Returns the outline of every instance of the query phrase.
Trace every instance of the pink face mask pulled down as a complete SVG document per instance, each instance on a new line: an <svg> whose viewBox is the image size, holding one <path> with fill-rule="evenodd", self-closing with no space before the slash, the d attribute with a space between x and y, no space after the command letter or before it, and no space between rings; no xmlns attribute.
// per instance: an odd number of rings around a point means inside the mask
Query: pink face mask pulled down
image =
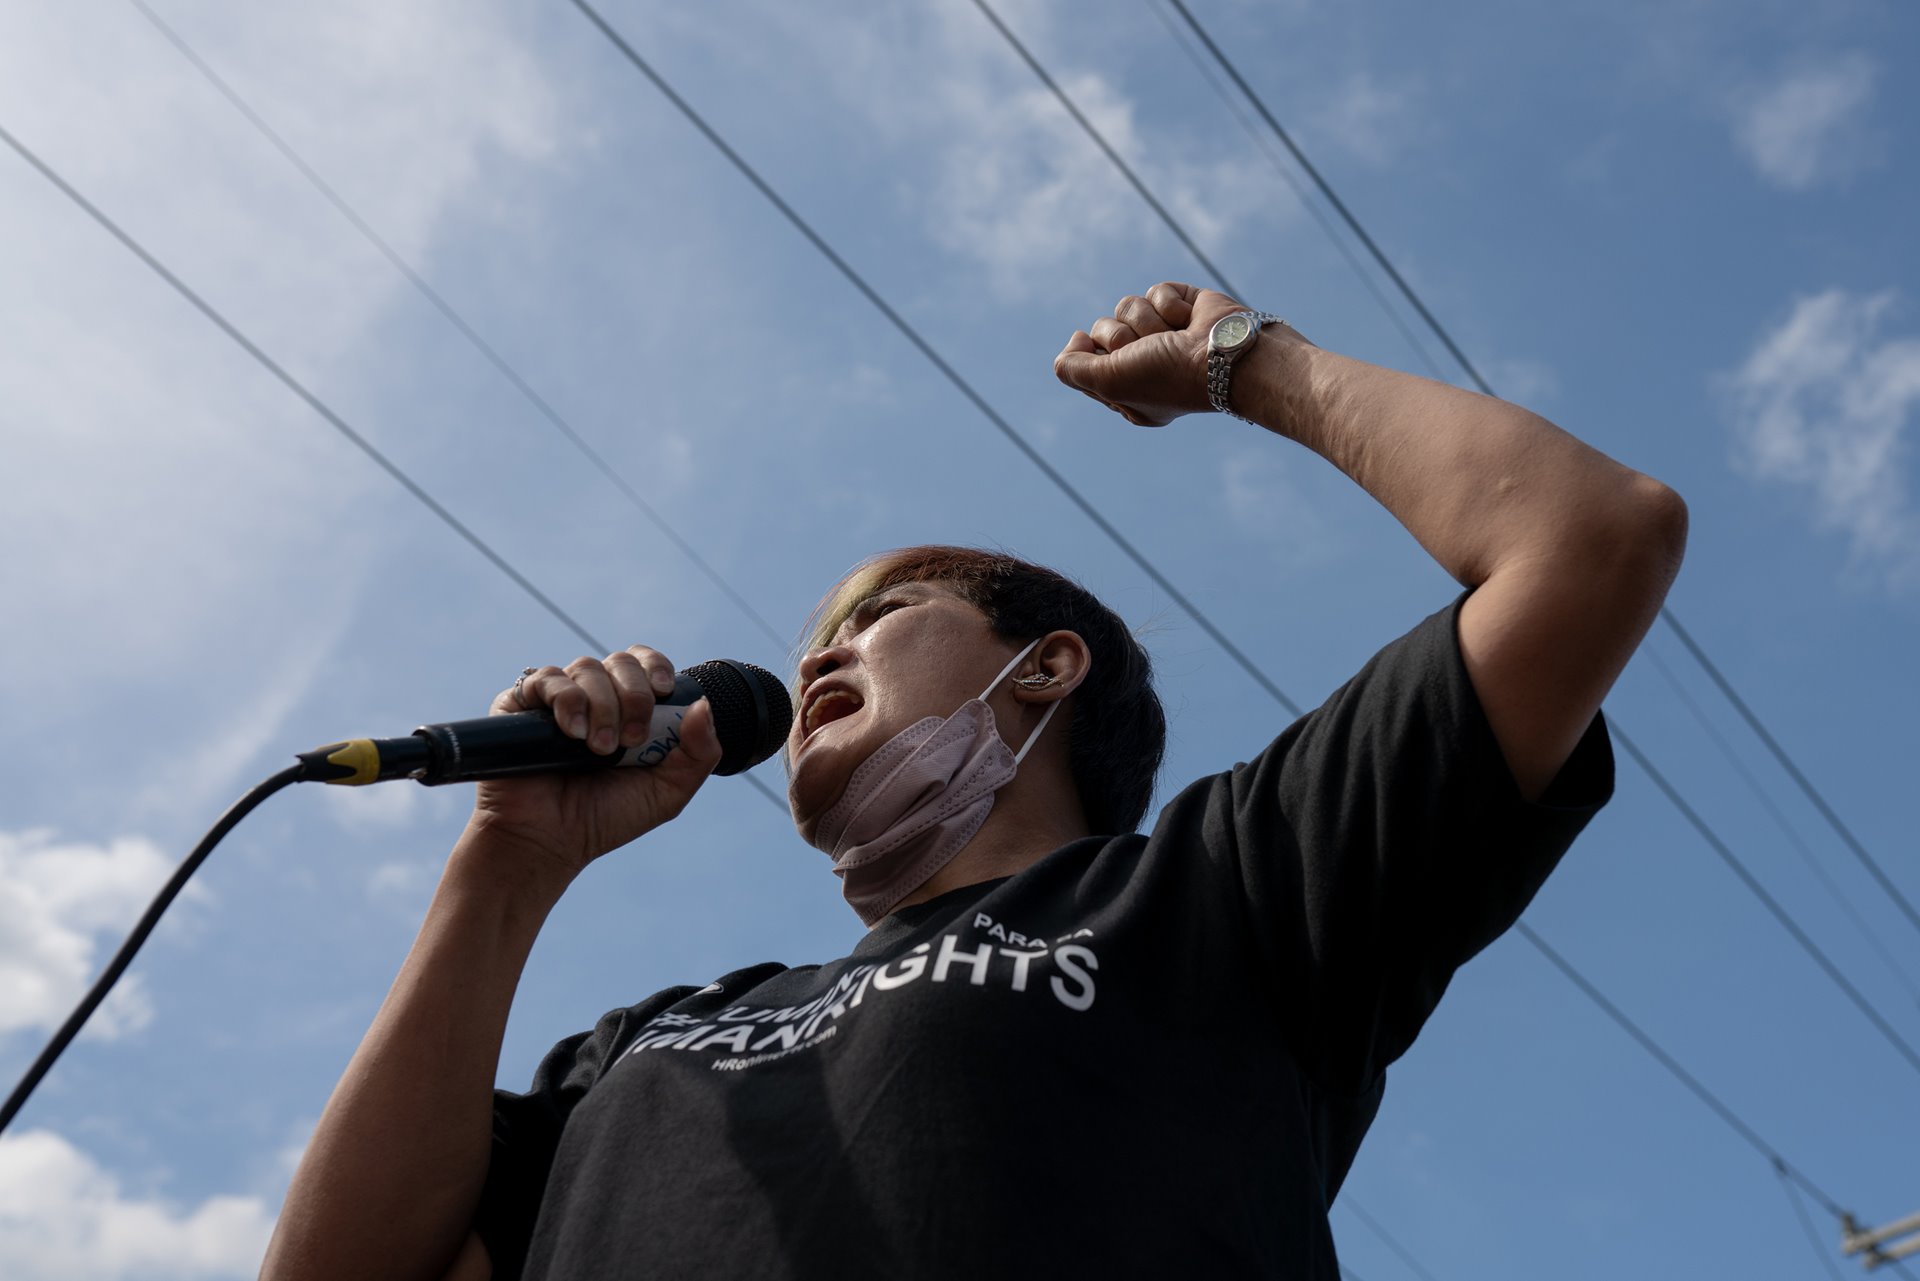
<svg viewBox="0 0 1920 1281"><path fill-rule="evenodd" d="M948 718L928 717L901 731L855 769L841 798L820 819L812 843L831 856L846 899L867 926L874 925L951 861L984 824L993 806L995 793L1008 782L1060 703L1054 702L1017 754L1000 738L987 698L1038 643L1037 639L1012 660L979 697L970 700Z"/></svg>

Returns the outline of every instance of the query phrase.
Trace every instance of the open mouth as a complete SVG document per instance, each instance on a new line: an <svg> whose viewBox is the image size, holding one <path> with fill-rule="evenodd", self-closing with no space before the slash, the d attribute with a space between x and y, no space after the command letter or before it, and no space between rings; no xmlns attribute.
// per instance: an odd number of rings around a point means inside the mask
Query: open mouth
<svg viewBox="0 0 1920 1281"><path fill-rule="evenodd" d="M850 716L862 708L863 703L859 696L849 691L834 689L827 691L816 698L808 705L803 722L803 737L809 737L818 730L831 722Z"/></svg>

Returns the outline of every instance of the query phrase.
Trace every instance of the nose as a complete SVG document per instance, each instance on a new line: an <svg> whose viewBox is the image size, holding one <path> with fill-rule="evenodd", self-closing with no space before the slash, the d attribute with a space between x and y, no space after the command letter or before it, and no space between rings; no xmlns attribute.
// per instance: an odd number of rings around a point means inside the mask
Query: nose
<svg viewBox="0 0 1920 1281"><path fill-rule="evenodd" d="M801 684L803 688L818 679L827 675L843 666L851 658L851 651L845 645L834 645L812 651L803 658L798 669Z"/></svg>

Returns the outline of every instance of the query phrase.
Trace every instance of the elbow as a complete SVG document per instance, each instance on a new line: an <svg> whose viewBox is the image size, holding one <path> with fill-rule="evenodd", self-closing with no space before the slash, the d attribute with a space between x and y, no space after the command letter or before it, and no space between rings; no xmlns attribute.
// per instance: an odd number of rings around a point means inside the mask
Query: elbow
<svg viewBox="0 0 1920 1281"><path fill-rule="evenodd" d="M1673 489L1649 477L1637 477L1632 521L1637 539L1643 540L1652 552L1670 566L1671 573L1676 573L1684 557L1689 529L1689 511L1684 499Z"/></svg>
<svg viewBox="0 0 1920 1281"><path fill-rule="evenodd" d="M1606 541L1614 554L1610 557L1635 590L1649 592L1662 601L1679 572L1685 553L1689 527L1688 506L1678 493L1657 480L1635 473L1628 496L1616 508L1616 520L1611 523L1611 535Z"/></svg>

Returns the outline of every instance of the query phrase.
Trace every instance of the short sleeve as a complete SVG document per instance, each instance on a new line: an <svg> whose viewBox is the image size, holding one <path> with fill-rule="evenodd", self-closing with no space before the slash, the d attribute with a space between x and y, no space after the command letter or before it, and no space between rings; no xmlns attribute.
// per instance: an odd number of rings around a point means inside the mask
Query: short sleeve
<svg viewBox="0 0 1920 1281"><path fill-rule="evenodd" d="M564 1038L540 1061L527 1093L495 1090L490 1163L473 1227L487 1248L495 1281L508 1281L520 1277L563 1128L576 1106L643 1024L695 989L684 987L660 992L642 1004L609 1012L591 1030Z"/></svg>
<svg viewBox="0 0 1920 1281"><path fill-rule="evenodd" d="M1271 977L1288 1041L1312 1080L1349 1098L1377 1089L1381 1072L1408 1048L1457 969L1515 922L1573 840L1613 793L1613 757L1604 718L1599 713L1538 803L1521 796L1466 671L1457 636L1458 613L1470 590L1377 653L1356 676L1213 790L1204 826L1210 854L1237 868L1259 960Z"/></svg>

